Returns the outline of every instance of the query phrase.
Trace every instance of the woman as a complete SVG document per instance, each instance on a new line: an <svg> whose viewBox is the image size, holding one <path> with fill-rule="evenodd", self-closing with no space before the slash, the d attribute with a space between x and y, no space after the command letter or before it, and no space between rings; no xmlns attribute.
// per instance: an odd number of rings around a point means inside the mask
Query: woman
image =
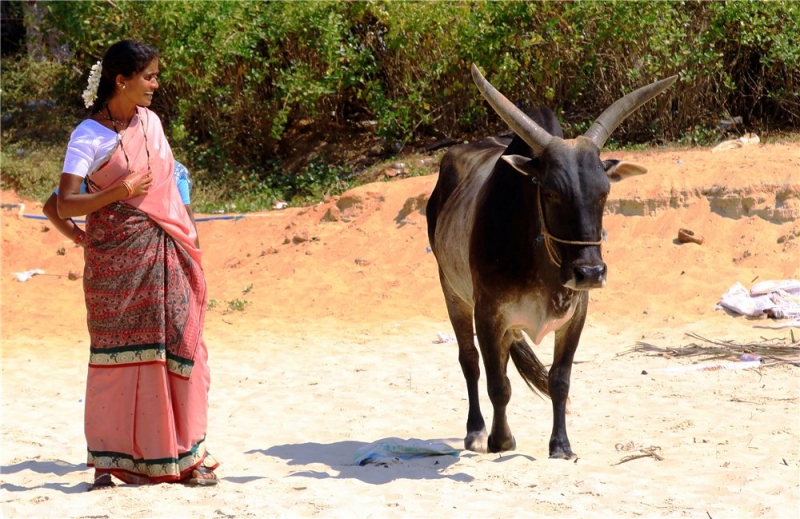
<svg viewBox="0 0 800 519"><path fill-rule="evenodd" d="M158 85L159 62L157 50L139 42L124 40L112 45L93 71L84 97L93 114L73 131L66 155L57 198L58 217L64 219L86 214L84 288L91 345L85 409L85 432L88 450L88 466L96 468L93 489L114 486L113 476L127 483L141 484L183 481L204 486L218 483L213 470L219 465L205 449L209 380L207 352L202 333L207 297L195 227L183 205L173 177L174 159L159 118L148 109ZM86 194L81 194L81 183L86 183Z"/></svg>

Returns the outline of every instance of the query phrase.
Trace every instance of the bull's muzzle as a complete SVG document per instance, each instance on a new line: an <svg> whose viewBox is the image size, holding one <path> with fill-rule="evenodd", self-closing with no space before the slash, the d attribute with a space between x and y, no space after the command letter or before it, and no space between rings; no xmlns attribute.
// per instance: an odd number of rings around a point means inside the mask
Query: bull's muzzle
<svg viewBox="0 0 800 519"><path fill-rule="evenodd" d="M570 279L563 285L574 290L587 290L605 287L606 282L607 268L605 263L590 265L577 265L572 268Z"/></svg>

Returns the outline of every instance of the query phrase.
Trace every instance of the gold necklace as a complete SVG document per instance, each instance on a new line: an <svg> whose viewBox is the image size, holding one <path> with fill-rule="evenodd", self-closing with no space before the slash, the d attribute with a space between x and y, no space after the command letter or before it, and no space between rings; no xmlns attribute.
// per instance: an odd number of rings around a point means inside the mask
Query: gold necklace
<svg viewBox="0 0 800 519"><path fill-rule="evenodd" d="M147 160L147 165L148 173L152 173L150 162L150 157L148 140L144 125L143 119L138 116L138 108L135 116L138 117L143 134L145 144L145 148ZM131 175L133 172L130 168L130 163L129 158L123 144L122 135L119 138L119 144L124 156L126 160L126 168ZM110 120L114 128L115 132L119 135L119 131L116 125L117 121L110 117L110 111L106 105L106 108L109 113L108 119Z"/></svg>
<svg viewBox="0 0 800 519"><path fill-rule="evenodd" d="M123 124L127 127L126 128L129 126L129 123L122 121L118 121L114 119L110 112L108 105L105 106L107 114L105 113L101 110L100 113L104 118L111 122L114 127L116 131L116 123Z"/></svg>

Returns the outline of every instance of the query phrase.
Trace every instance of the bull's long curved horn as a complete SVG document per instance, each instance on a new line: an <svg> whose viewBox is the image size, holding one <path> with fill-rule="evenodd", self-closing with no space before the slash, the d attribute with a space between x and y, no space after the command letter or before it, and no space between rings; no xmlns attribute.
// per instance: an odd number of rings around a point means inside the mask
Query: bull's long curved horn
<svg viewBox="0 0 800 519"><path fill-rule="evenodd" d="M483 76L475 64L472 64L471 71L474 82L483 96L496 112L511 128L517 134L533 149L537 156L541 156L543 151L549 143L552 138L551 134L542 128L531 119L491 85Z"/></svg>
<svg viewBox="0 0 800 519"><path fill-rule="evenodd" d="M640 88L626 95L615 102L603 112L586 132L584 136L592 140L601 150L611 134L622 122L626 118L641 106L673 84L679 76L675 75Z"/></svg>

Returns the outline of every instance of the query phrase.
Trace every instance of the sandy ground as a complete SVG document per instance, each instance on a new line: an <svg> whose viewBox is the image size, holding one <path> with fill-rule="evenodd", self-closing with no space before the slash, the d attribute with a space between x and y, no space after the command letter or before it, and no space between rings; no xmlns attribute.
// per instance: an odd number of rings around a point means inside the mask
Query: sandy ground
<svg viewBox="0 0 800 519"><path fill-rule="evenodd" d="M552 420L550 403L530 393L512 368L509 372L514 392L507 414L518 444L516 452L433 457L357 467L352 460L357 448L388 437L440 440L461 448L468 406L455 343L436 344L439 334L451 334L420 207L434 186L436 175L369 184L318 206L199 223L212 306L205 327L212 371L208 444L221 464L219 487L194 489L179 485L129 486L89 494L82 421L88 346L81 283L68 277L70 271L82 272L82 252L43 221L19 216L17 208L2 209L2 428L0 503L3 517L486 517L574 516L585 517L800 517L800 379L795 365L770 361L762 369L668 372L663 370L719 360L630 351L640 342L666 349L706 343L686 333L717 341L793 344L800 330L756 328L776 321L753 321L714 310L721 295L735 283L800 277L800 143L750 146L720 153L696 149L607 154L644 163L650 173L613 185L605 223L610 237L603 251L610 270L608 286L594 293L573 372L568 430L578 461L549 460L546 451ZM675 236L682 226L706 238L702 245L678 243ZM13 274L30 268L46 271L21 284ZM535 349L546 363L552 356L551 337ZM25 200L25 214L41 215L41 206ZM2 193L4 205L21 202L12 192ZM492 409L484 392L482 408L489 423Z"/></svg>

